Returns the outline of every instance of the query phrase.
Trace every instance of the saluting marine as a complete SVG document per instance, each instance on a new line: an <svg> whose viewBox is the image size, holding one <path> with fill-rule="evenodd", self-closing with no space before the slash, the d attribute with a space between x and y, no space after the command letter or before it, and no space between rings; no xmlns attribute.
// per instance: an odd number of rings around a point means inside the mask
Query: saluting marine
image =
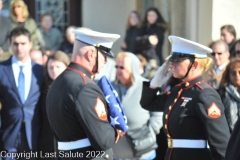
<svg viewBox="0 0 240 160"><path fill-rule="evenodd" d="M163 119L164 131L168 139L168 147L165 160L224 160L227 145L230 135L224 112L224 107L217 92L208 85L202 78L202 73L208 69L211 64L211 59L207 57L207 53L212 53L211 49L200 44L175 36L169 36L169 39L172 45L172 54L168 60L158 69L150 83L145 81L142 93L141 103L144 108L150 111L164 111ZM157 95L158 87L161 87L172 75L176 78L182 79L182 83L177 85L168 93Z"/></svg>
<svg viewBox="0 0 240 160"><path fill-rule="evenodd" d="M113 42L117 40L120 36L116 34L110 34L97 32L89 30L75 30L76 38L73 51L72 61L66 70L54 81L49 90L46 102L48 118L55 138L58 142L59 159L112 159L112 152L111 148L118 139L120 135L120 132L111 126L108 119L107 103L103 93L99 87L93 82L94 74L100 71L103 66L106 62L106 57L109 56L113 57L113 53L110 51L112 46ZM70 153L77 153L69 155L75 155L73 156L65 157ZM76 158L76 154L82 154L83 155Z"/></svg>

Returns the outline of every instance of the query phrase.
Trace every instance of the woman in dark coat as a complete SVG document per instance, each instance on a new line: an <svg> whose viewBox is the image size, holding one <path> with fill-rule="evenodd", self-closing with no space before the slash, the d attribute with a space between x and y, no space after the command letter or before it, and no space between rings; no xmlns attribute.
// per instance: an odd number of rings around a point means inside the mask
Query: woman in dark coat
<svg viewBox="0 0 240 160"><path fill-rule="evenodd" d="M125 38L123 43L121 47L122 49L122 50L130 52L136 54L136 50L135 45L136 38L139 34L140 24L141 26L141 21L140 14L136 11L132 11L129 16L128 18L127 27Z"/></svg>
<svg viewBox="0 0 240 160"><path fill-rule="evenodd" d="M143 55L148 61L152 59L154 59L161 64L162 64L164 60L162 54L162 47L164 40L164 33L167 28L167 26L158 9L156 8L149 8L146 13L143 22L142 26L140 30L140 35L138 38L137 36L136 45L137 52Z"/></svg>
<svg viewBox="0 0 240 160"><path fill-rule="evenodd" d="M42 103L41 108L42 119L41 124L41 129L39 143L39 150L41 153L41 155L44 155L48 153L54 153L54 140L50 125L47 117L46 108L45 102L47 93L49 88L53 81L55 79L66 69L69 63L69 59L66 53L59 51L57 51L50 55L46 64L45 71L46 76L45 85L43 93L41 100ZM49 159L51 159L50 156Z"/></svg>

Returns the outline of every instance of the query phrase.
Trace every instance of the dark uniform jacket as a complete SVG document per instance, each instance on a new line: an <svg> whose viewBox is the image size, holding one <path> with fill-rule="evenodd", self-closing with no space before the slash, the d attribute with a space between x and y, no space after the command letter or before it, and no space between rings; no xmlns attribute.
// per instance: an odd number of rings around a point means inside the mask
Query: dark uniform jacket
<svg viewBox="0 0 240 160"><path fill-rule="evenodd" d="M238 120L235 125L234 129L232 133L228 144L226 153L225 160L239 160L240 158L240 150L239 152L240 146L240 118L238 118Z"/></svg>
<svg viewBox="0 0 240 160"><path fill-rule="evenodd" d="M106 153L99 159L112 159L112 152L111 147L114 145L116 132L114 128L110 124L107 117L107 104L104 95L101 90L92 80L94 76L91 72L86 69L78 64L72 62L68 67L52 84L47 95L46 104L47 114L51 128L57 141L64 142L68 142L88 138L92 146L79 149L68 151L63 152L59 150L59 158L62 159L88 159L86 158L94 159L97 155L101 157L100 153ZM75 158L76 154L71 154L69 158L67 152L70 153L78 153L78 155L83 152L84 157Z"/></svg>
<svg viewBox="0 0 240 160"><path fill-rule="evenodd" d="M230 135L227 122L224 113L224 107L221 102L221 100L217 92L205 83L202 79L202 77L199 77L187 82L183 82L175 86L172 90L170 94L155 95L159 89L152 89L147 86L146 81L143 88L142 95L141 103L144 108L151 111L164 111L163 119L164 131L166 135L169 139L176 139L199 140L207 140L210 148L204 148L198 149L194 148L168 148L165 158L167 160L223 160L225 156L225 152Z"/></svg>

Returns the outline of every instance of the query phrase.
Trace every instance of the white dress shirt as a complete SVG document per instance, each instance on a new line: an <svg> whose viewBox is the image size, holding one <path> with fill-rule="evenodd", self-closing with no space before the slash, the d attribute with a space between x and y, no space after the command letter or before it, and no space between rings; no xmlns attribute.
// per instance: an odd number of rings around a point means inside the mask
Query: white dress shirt
<svg viewBox="0 0 240 160"><path fill-rule="evenodd" d="M215 65L214 64L214 69L217 74L223 70L226 66L228 63L228 61L222 64L222 65L218 67Z"/></svg>
<svg viewBox="0 0 240 160"><path fill-rule="evenodd" d="M24 66L23 68L23 72L25 79L25 100L27 99L30 89L31 85L32 71L32 66L30 56L28 59L24 64L22 62L18 61L16 57L14 56L13 55L11 60L12 64L12 67L15 80L16 85L18 88L18 79L20 71L20 66Z"/></svg>

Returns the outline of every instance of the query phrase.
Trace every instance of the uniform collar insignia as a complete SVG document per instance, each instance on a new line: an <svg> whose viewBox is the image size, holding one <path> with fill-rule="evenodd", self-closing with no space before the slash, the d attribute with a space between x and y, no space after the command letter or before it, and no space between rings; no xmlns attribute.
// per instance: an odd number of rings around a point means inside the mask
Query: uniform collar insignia
<svg viewBox="0 0 240 160"><path fill-rule="evenodd" d="M77 63L73 62L71 62L69 66L69 67L80 71L87 76L91 79L93 80L94 78L94 73L92 73L92 72L81 65Z"/></svg>
<svg viewBox="0 0 240 160"><path fill-rule="evenodd" d="M180 82L181 88L186 88L192 86L198 82L203 80L202 77L203 76L198 76L200 77L197 77L191 80L182 82L181 84Z"/></svg>

